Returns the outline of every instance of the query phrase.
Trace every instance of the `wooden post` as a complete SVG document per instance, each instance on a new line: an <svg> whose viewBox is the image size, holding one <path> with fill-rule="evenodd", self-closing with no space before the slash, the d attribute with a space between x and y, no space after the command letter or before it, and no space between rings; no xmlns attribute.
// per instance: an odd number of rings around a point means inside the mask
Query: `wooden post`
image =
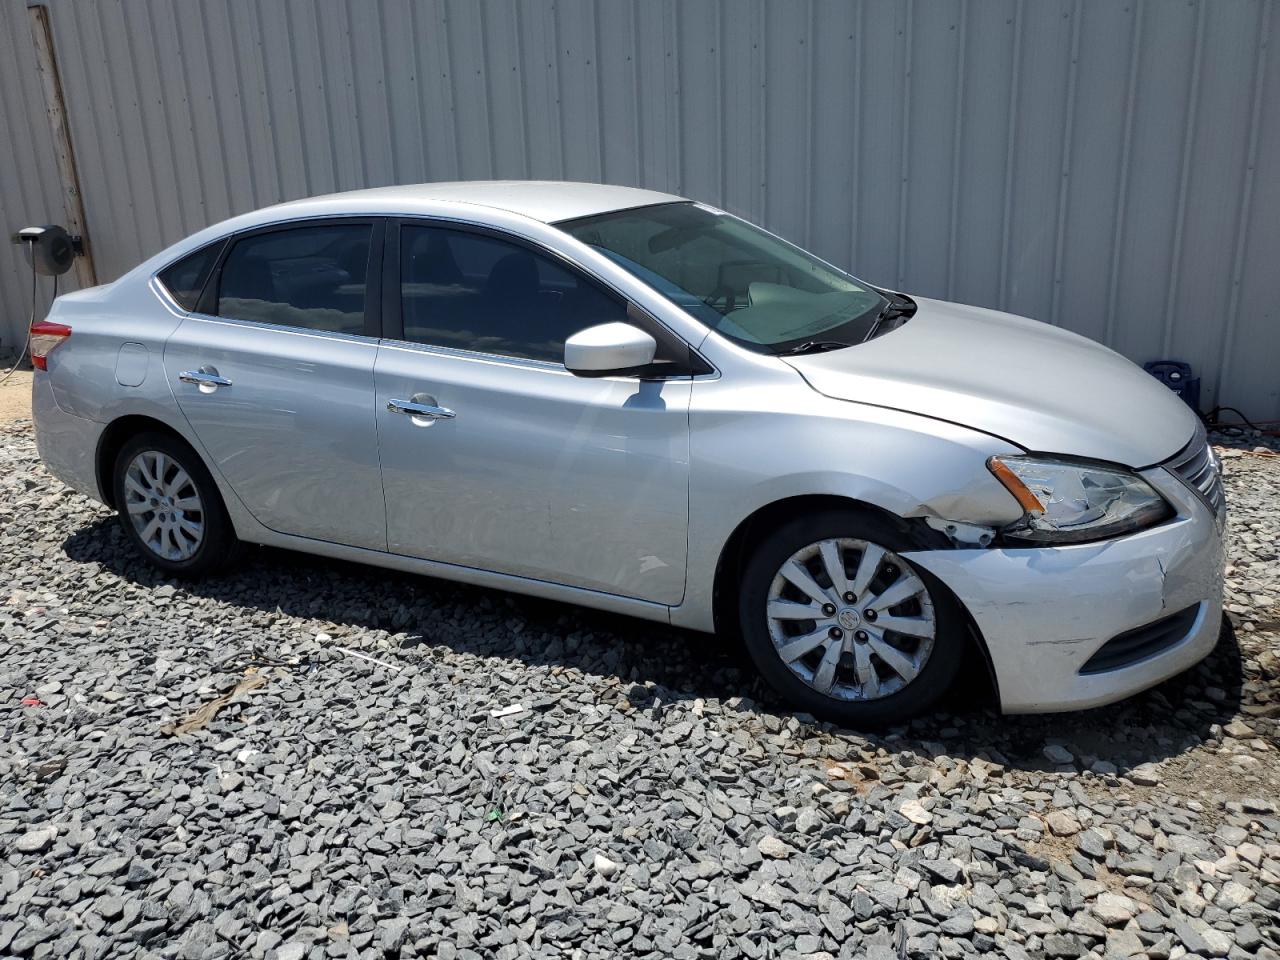
<svg viewBox="0 0 1280 960"><path fill-rule="evenodd" d="M68 232L81 238L84 250L73 262L78 284L81 290L98 284L92 255L74 151L67 116L62 85L54 48L48 10L44 3L28 0L31 33L59 175L64 201Z"/></svg>

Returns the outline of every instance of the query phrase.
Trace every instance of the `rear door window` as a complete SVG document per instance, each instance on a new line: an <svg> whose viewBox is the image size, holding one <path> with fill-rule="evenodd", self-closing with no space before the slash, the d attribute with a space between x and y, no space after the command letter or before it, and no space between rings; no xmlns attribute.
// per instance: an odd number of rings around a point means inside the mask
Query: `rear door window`
<svg viewBox="0 0 1280 960"><path fill-rule="evenodd" d="M323 331L357 335L365 333L366 289L373 227L371 223L342 223L295 227L254 234L235 241L220 270L215 313L219 316Z"/></svg>

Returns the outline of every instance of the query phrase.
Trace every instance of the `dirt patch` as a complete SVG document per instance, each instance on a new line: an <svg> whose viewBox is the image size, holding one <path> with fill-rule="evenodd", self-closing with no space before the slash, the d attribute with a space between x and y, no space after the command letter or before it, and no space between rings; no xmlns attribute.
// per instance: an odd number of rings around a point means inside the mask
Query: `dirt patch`
<svg viewBox="0 0 1280 960"><path fill-rule="evenodd" d="M0 423L8 423L21 419L29 419L31 415L31 396L33 371L17 370L0 387ZM0 368L0 375L4 372Z"/></svg>
<svg viewBox="0 0 1280 960"><path fill-rule="evenodd" d="M1070 863L1071 856L1075 852L1076 844L1074 837L1059 837L1047 831L1040 840L1028 844L1027 848L1030 853L1052 863Z"/></svg>

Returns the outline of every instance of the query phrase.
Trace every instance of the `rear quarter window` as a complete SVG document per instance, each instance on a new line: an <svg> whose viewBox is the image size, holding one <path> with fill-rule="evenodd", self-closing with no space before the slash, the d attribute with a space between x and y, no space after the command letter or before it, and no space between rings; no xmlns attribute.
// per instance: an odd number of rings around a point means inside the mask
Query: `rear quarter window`
<svg viewBox="0 0 1280 960"><path fill-rule="evenodd" d="M158 278L172 298L184 309L189 311L195 309L201 293L222 246L225 241L220 240L204 247L176 262L159 273Z"/></svg>

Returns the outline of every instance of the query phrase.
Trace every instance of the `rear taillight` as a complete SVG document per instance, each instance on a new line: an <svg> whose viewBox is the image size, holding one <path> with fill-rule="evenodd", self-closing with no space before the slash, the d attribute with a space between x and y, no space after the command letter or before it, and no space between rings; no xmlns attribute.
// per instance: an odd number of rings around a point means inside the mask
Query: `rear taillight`
<svg viewBox="0 0 1280 960"><path fill-rule="evenodd" d="M30 350L32 363L35 368L42 370L47 370L47 357L56 347L72 335L72 328L63 324L47 321L42 321L33 325L30 332Z"/></svg>

